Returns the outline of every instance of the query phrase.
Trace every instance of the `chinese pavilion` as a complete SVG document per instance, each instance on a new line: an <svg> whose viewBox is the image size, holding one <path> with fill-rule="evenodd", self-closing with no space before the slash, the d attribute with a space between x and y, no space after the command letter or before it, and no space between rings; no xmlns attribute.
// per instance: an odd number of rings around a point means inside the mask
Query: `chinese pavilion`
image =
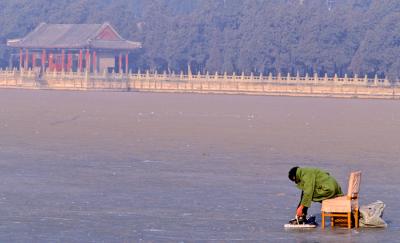
<svg viewBox="0 0 400 243"><path fill-rule="evenodd" d="M123 39L109 23L99 24L51 24L41 23L38 27L22 39L7 40L7 46L19 49L19 61L15 54L13 60L9 61L22 69L26 69L58 71L71 72L69 71L108 72L129 72L129 53L141 48L141 43L130 41Z"/></svg>

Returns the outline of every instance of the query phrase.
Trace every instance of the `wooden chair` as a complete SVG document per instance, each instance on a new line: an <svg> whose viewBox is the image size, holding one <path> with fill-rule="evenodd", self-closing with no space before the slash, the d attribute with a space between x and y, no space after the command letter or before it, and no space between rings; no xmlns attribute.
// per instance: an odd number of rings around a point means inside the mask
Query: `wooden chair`
<svg viewBox="0 0 400 243"><path fill-rule="evenodd" d="M358 228L359 224L358 216L359 210L358 197L360 188L361 176L361 171L353 172L350 175L347 195L331 199L323 200L321 209L322 215L322 228L325 229L325 217L330 217L331 225L333 228L335 224L335 218L344 218L342 221L346 222L349 229L351 228L352 224L352 220L351 213L354 213L355 222L355 227Z"/></svg>

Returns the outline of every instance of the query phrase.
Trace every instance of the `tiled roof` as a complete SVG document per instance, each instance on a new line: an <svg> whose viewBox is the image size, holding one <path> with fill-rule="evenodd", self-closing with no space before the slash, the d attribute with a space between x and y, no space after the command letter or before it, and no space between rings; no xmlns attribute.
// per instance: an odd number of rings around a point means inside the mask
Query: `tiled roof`
<svg viewBox="0 0 400 243"><path fill-rule="evenodd" d="M95 40L91 42L91 46L92 48L103 49L119 49L123 50L136 49L141 48L141 43L124 40L109 41L99 40Z"/></svg>
<svg viewBox="0 0 400 243"><path fill-rule="evenodd" d="M129 50L141 48L141 43L128 41L119 36L117 32L108 23L102 24L50 24L42 23L37 28L22 39L10 40L7 43L8 46L20 48L46 48L50 49L67 48L71 49L78 48L90 48L113 49ZM118 37L118 40L96 40L96 38L102 30L107 27L112 28Z"/></svg>

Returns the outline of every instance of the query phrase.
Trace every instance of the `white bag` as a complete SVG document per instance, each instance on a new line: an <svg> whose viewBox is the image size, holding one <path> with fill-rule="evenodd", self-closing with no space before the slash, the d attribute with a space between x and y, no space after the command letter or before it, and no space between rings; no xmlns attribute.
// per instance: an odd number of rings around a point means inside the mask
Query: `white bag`
<svg viewBox="0 0 400 243"><path fill-rule="evenodd" d="M387 226L386 222L382 219L384 208L387 206L381 201L377 201L375 202L365 206L361 206L359 210L360 214L360 217L359 222L361 227L387 227Z"/></svg>

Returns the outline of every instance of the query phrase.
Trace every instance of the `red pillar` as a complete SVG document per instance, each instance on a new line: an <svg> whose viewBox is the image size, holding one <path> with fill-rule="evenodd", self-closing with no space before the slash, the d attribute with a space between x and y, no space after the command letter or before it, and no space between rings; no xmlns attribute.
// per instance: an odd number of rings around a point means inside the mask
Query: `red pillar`
<svg viewBox="0 0 400 243"><path fill-rule="evenodd" d="M19 63L20 61L19 66L21 70L23 67L23 51L21 47L20 49L20 58Z"/></svg>
<svg viewBox="0 0 400 243"><path fill-rule="evenodd" d="M61 71L65 71L65 51L64 48L61 52Z"/></svg>
<svg viewBox="0 0 400 243"><path fill-rule="evenodd" d="M67 71L70 72L72 71L72 53L70 52L69 51L68 56Z"/></svg>
<svg viewBox="0 0 400 243"><path fill-rule="evenodd" d="M82 70L83 62L83 52L81 49L79 52L79 61L78 59L79 72L83 71Z"/></svg>
<svg viewBox="0 0 400 243"><path fill-rule="evenodd" d="M32 68L35 68L36 66L36 53L34 52L32 52Z"/></svg>
<svg viewBox="0 0 400 243"><path fill-rule="evenodd" d="M53 71L53 54L51 51L49 54L49 67L50 71Z"/></svg>
<svg viewBox="0 0 400 243"><path fill-rule="evenodd" d="M93 62L92 60L93 64L93 72L96 73L97 71L97 54L95 50L93 53Z"/></svg>
<svg viewBox="0 0 400 243"><path fill-rule="evenodd" d="M29 66L29 51L30 50L26 49L25 58L25 68L27 68L28 70Z"/></svg>
<svg viewBox="0 0 400 243"><path fill-rule="evenodd" d="M122 73L123 72L122 67L122 55L120 52L119 57L119 73Z"/></svg>
<svg viewBox="0 0 400 243"><path fill-rule="evenodd" d="M128 53L126 53L125 60L125 72L128 73L129 73L129 57Z"/></svg>
<svg viewBox="0 0 400 243"><path fill-rule="evenodd" d="M89 72L90 72L90 51L88 50L86 50L86 71Z"/></svg>
<svg viewBox="0 0 400 243"><path fill-rule="evenodd" d="M41 59L43 72L45 70L46 60L46 50L43 50L42 53L42 58Z"/></svg>

